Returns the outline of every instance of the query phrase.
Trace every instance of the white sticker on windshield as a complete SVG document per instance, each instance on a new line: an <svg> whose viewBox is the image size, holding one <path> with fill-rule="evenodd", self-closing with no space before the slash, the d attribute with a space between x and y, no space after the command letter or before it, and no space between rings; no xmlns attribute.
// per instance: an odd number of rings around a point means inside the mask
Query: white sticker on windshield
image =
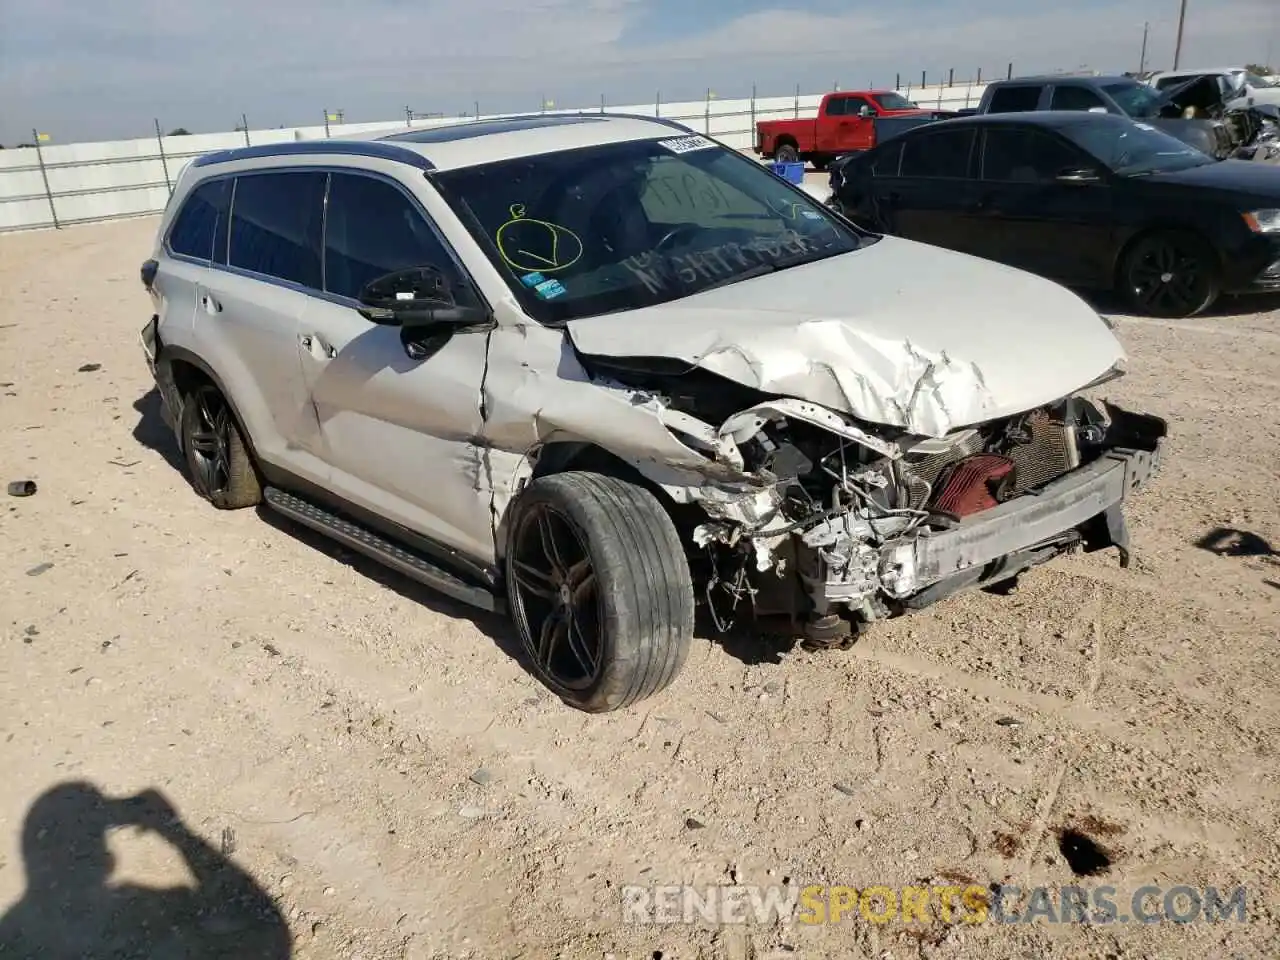
<svg viewBox="0 0 1280 960"><path fill-rule="evenodd" d="M682 154L693 151L712 148L716 146L714 142L703 136L697 135L683 137L659 141L659 145L671 152L677 154Z"/></svg>

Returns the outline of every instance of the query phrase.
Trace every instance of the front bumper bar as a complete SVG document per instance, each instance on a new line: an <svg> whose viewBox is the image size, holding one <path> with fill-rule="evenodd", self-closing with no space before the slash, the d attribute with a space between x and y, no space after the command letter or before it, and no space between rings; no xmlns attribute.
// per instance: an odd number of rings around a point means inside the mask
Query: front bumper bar
<svg viewBox="0 0 1280 960"><path fill-rule="evenodd" d="M1150 450L1119 448L1041 488L974 515L949 530L921 535L911 541L886 547L881 556L881 579L897 597L905 597L942 580L1041 545L1079 528L1118 505L1158 469L1164 441L1158 437Z"/></svg>

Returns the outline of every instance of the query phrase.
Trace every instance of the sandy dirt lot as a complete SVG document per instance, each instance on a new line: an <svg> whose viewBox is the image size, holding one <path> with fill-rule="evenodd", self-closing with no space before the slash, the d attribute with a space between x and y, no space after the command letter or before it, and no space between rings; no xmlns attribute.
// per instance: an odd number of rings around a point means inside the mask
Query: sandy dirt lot
<svg viewBox="0 0 1280 960"><path fill-rule="evenodd" d="M155 219L0 237L0 480L35 479L37 495L0 500L0 911L0 929L87 930L112 910L176 944L238 943L225 956L317 958L641 958L1259 958L1280 956L1280 762L1280 416L1280 303L1238 303L1189 322L1118 319L1133 370L1108 395L1169 418L1173 437L1163 474L1130 508L1135 564L1122 572L1113 553L1069 558L1030 574L1011 597L971 594L876 629L848 653L811 654L701 640L674 687L628 714L586 718L554 701L519 665L512 631L257 511L218 512L194 496L177 466L137 340L149 309L136 270L151 248ZM1122 924L871 923L854 913L839 924L624 925L620 889L627 884L964 885L1005 881L1023 886L1112 885L1122 913L1142 885L1247 888L1247 922ZM1061 847L1067 829L1096 842L1110 862L1097 877L1077 878ZM125 802L146 789L168 798Z"/></svg>

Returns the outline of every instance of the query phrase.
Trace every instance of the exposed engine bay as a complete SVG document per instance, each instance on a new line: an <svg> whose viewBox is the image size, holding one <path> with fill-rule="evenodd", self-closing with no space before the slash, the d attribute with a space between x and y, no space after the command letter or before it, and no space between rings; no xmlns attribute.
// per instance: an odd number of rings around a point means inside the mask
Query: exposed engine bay
<svg viewBox="0 0 1280 960"><path fill-rule="evenodd" d="M684 440L680 417L721 425L715 455L732 462L755 482L749 510L715 496L696 500L707 516L684 533L704 560L702 591L717 628L726 631L745 604L756 617L784 617L813 645L846 646L864 624L922 607L967 587L988 587L1015 578L1023 571L1069 550L1119 547L1122 566L1128 563L1127 537L1119 507L1076 497L1062 517L1081 520L1025 542L1018 518L992 524L985 521L1022 503L1039 510L1041 493L1060 481L1120 451L1135 451L1153 471L1166 428L1163 420L1073 396L1023 414L928 438L862 422L792 398L771 398L697 369L668 374L652 366L642 372L595 358L590 365L614 382L643 390L644 401L672 414L667 427ZM941 559L927 551L951 532L959 552Z"/></svg>

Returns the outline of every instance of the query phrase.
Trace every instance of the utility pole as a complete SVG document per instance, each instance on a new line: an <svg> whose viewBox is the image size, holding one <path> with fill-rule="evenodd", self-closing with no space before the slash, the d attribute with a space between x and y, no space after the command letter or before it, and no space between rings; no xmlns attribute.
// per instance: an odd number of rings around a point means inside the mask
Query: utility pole
<svg viewBox="0 0 1280 960"><path fill-rule="evenodd" d="M1144 22L1142 46L1139 69L1139 75L1145 74L1145 66L1148 38L1149 22Z"/></svg>
<svg viewBox="0 0 1280 960"><path fill-rule="evenodd" d="M1187 4L1187 0L1181 0L1174 54L1173 65L1174 70L1179 69Z"/></svg>

